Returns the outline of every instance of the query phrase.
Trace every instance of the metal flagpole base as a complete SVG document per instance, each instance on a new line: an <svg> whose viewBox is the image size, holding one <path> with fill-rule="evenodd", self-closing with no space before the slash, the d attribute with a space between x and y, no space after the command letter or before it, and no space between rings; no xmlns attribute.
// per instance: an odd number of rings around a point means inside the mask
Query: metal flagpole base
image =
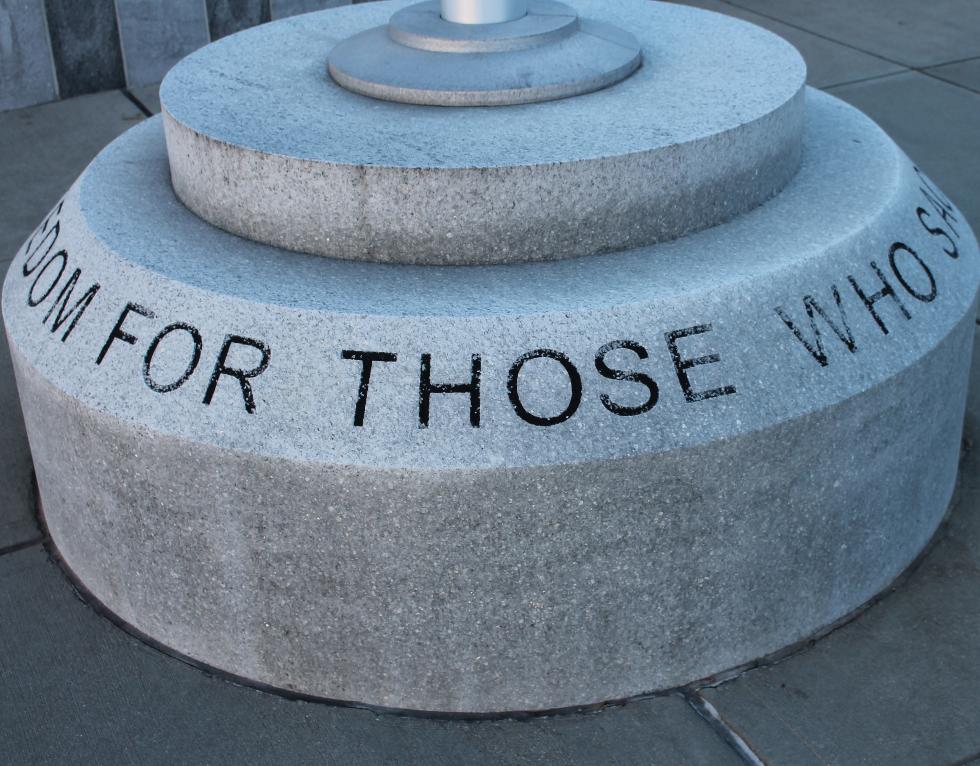
<svg viewBox="0 0 980 766"><path fill-rule="evenodd" d="M328 72L338 84L357 93L389 101L442 106L480 106L518 104L553 100L595 91L625 79L642 64L642 52L635 37L607 22L580 18L571 6L552 0L531 0L526 16L502 23L460 24L442 18L439 0L432 0L398 10L386 26L379 26L349 38L335 47L329 57Z"/></svg>

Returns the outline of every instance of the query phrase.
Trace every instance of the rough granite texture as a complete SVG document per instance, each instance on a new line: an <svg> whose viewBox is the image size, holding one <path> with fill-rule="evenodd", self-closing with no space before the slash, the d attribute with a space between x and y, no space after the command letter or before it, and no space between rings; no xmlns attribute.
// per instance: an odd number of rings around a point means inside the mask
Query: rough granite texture
<svg viewBox="0 0 980 766"><path fill-rule="evenodd" d="M160 119L136 127L105 150L16 256L3 288L4 315L49 529L68 565L110 610L168 646L241 676L310 694L400 708L462 712L544 709L600 702L691 681L778 649L841 617L887 585L923 547L941 518L954 483L980 267L976 242L956 211L871 121L832 97L810 92L801 170L778 197L728 224L634 252L550 262L465 268L357 263L292 253L236 238L198 220L170 189ZM358 407L365 351L391 354L374 362L367 399ZM439 393L438 384L472 384L473 355L481 360L479 389ZM552 356L529 359L515 377L515 361L537 348Z"/></svg>
<svg viewBox="0 0 980 766"><path fill-rule="evenodd" d="M806 68L797 51L779 37L747 23L686 7L638 0L576 0L570 3L584 19L597 18L632 32L643 46L644 66L624 82L591 94L538 104L498 107L425 107L381 101L352 93L333 82L326 70L327 54L341 39L382 24L407 2L400 0L336 9L271 24L209 45L175 66L161 87L173 183L179 198L198 215L232 233L281 247L345 259L436 264L476 264L556 259L624 249L666 240L731 219L776 194L798 169Z"/></svg>

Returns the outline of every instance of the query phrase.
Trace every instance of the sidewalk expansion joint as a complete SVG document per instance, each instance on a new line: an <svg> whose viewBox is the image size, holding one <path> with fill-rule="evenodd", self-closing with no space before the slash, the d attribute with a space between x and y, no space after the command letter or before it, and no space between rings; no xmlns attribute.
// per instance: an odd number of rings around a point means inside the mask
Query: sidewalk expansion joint
<svg viewBox="0 0 980 766"><path fill-rule="evenodd" d="M3 547L0 547L0 556L15 553L35 546L44 545L47 541L47 537L42 535L22 542Z"/></svg>
<svg viewBox="0 0 980 766"><path fill-rule="evenodd" d="M747 766L770 766L734 727L724 719L715 707L706 699L696 691L689 690L682 693L688 703L719 737L725 741L736 753Z"/></svg>
<svg viewBox="0 0 980 766"><path fill-rule="evenodd" d="M961 83L952 81L942 77L937 74L926 69L915 70L946 85L954 86L974 95L980 95L980 90L968 86ZM939 64L934 66L936 67L946 66L946 64ZM956 62L946 62L949 63L958 63Z"/></svg>
<svg viewBox="0 0 980 766"><path fill-rule="evenodd" d="M122 88L121 93L135 106L136 106L145 117L149 118L154 116L152 111L144 104L127 88Z"/></svg>
<svg viewBox="0 0 980 766"><path fill-rule="evenodd" d="M837 88L861 84L886 79L916 71L910 68L906 68L901 71L875 75L840 82L824 86L820 89L830 93Z"/></svg>

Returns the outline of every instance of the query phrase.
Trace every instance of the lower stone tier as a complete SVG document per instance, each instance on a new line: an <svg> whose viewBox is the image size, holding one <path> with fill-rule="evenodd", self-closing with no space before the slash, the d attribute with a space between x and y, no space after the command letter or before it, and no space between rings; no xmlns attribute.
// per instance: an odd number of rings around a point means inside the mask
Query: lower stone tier
<svg viewBox="0 0 980 766"><path fill-rule="evenodd" d="M731 223L644 250L543 264L451 268L352 263L286 252L236 238L195 219L172 195L159 120L135 128L104 151L17 255L4 286L4 313L48 525L63 558L89 590L124 621L179 652L246 678L303 693L396 708L474 713L562 708L616 699L692 681L791 644L839 618L885 587L916 555L941 520L954 482L980 267L976 242L955 209L870 120L828 96L810 92L803 168L777 198Z"/></svg>

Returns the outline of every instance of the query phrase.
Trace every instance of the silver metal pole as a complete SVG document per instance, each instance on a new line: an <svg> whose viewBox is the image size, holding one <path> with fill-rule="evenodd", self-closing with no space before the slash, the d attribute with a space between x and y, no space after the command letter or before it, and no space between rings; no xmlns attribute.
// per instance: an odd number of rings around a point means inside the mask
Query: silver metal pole
<svg viewBox="0 0 980 766"><path fill-rule="evenodd" d="M477 24L500 23L519 19L528 13L528 0L441 0L441 17L448 21L463 24Z"/></svg>

